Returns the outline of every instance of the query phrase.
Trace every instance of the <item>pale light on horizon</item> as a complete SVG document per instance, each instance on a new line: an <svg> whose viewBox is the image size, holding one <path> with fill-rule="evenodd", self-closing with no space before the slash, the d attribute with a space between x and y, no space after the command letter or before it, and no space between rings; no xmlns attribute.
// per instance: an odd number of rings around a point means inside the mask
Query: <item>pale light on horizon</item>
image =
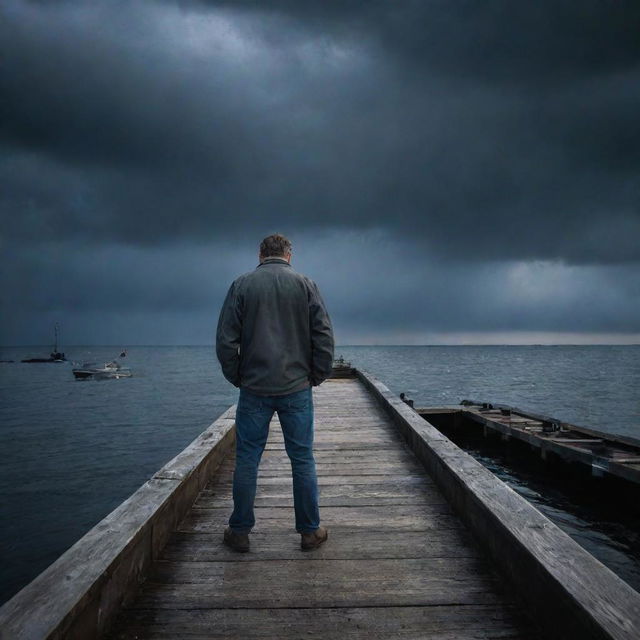
<svg viewBox="0 0 640 640"><path fill-rule="evenodd" d="M339 344L351 346L395 346L450 345L455 346L476 345L480 346L487 345L640 345L640 333L599 333L524 331L505 331L503 332L455 332L421 333L392 332L384 334L376 334L345 336L339 336Z"/></svg>

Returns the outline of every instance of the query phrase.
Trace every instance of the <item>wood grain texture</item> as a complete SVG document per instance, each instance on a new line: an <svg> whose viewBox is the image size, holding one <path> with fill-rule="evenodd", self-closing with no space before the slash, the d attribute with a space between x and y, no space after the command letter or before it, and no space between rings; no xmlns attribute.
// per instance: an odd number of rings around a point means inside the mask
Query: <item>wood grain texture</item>
<svg viewBox="0 0 640 640"><path fill-rule="evenodd" d="M528 639L536 637L526 632L527 622L516 607L501 605L442 605L434 606L357 608L353 607L329 608L223 609L178 610L156 609L137 609L130 613L127 627L114 634L114 640L173 640L187 637L196 640L221 640L229 638L248 640L319 638L326 640L385 640L389 638L401 638L405 640L423 640L428 637L443 640L480 640L492 638L505 640Z"/></svg>
<svg viewBox="0 0 640 640"><path fill-rule="evenodd" d="M532 626L476 548L472 538L370 393L356 380L339 380L314 389L316 434L315 443L322 522L330 531L329 541L313 553L302 553L294 525L291 472L277 417L272 421L268 443L261 463L256 500L256 526L251 535L251 552L238 555L220 543L232 506L233 452L228 456L174 533L149 575L137 600L124 610L110 637L123 640L137 638L379 638L533 638Z"/></svg>
<svg viewBox="0 0 640 640"><path fill-rule="evenodd" d="M364 531L353 528L332 528L331 544L324 545L313 553L313 558L344 559L453 557L478 557L479 553L465 529L436 529L428 532L418 531L404 531L400 537L394 530L378 530ZM300 560L300 539L297 533L291 531L275 534L254 532L251 538L252 553L238 554L221 544L219 533L176 533L165 548L163 559L170 561L216 561L251 562L266 560Z"/></svg>

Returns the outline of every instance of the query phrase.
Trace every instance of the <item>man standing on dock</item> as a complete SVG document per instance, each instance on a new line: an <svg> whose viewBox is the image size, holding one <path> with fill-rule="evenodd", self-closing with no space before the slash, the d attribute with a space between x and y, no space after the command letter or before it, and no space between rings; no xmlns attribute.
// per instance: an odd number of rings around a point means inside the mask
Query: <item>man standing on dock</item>
<svg viewBox="0 0 640 640"><path fill-rule="evenodd" d="M311 387L322 383L331 374L334 344L331 322L316 284L291 268L291 243L285 236L274 234L265 238L260 245L259 266L253 271L239 277L232 283L221 310L216 337L216 353L226 379L240 389L236 415L236 457L233 485L234 509L224 534L224 542L236 551L249 551L249 534L255 523L254 510L258 468L267 440L271 418L276 411L282 427L286 451L291 461L296 530L301 534L301 549L308 550L319 547L328 537L327 528L320 526L317 479L313 451L313 403Z"/></svg>

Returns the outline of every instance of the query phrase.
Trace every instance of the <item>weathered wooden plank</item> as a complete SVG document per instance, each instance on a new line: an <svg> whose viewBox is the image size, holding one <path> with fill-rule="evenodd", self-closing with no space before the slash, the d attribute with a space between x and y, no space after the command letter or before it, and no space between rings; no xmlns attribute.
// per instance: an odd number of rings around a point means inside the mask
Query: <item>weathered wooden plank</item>
<svg viewBox="0 0 640 640"><path fill-rule="evenodd" d="M323 476L342 475L343 477L352 476L395 475L400 475L404 473L415 474L424 473L417 462L408 463L380 462L375 463L370 461L362 462L355 462L351 459L343 462L328 462L316 461L316 470L319 477ZM282 458L261 464L259 471L259 478L280 476L291 473L291 466L288 458ZM218 471L219 477L230 475L234 471L235 465L231 462L227 462ZM432 482L426 476L425 481Z"/></svg>
<svg viewBox="0 0 640 640"><path fill-rule="evenodd" d="M380 420L366 419L361 419L359 424L354 424L352 420L346 419L342 420L328 419L324 420L315 430L314 437L318 437L328 433L345 437L357 437L364 438L368 436L376 436L382 434L394 435L397 439L397 434L388 422L381 418ZM277 422L271 424L269 435L271 437L282 437L282 432L280 427Z"/></svg>
<svg viewBox="0 0 640 640"><path fill-rule="evenodd" d="M357 529L367 529L373 527L381 530L412 531L429 531L439 528L460 528L461 524L457 517L450 515L450 507L446 504L425 505L424 504L406 506L400 505L335 507L323 507L321 514L322 522L331 528L346 527ZM230 514L227 508L192 510L181 523L177 530L181 531L208 532L222 532L227 523ZM287 507L273 507L263 508L257 507L255 511L256 517L256 525L254 531L280 531L293 527L293 510Z"/></svg>
<svg viewBox="0 0 640 640"><path fill-rule="evenodd" d="M341 451L340 449L330 450L315 450L314 453L317 465L326 462L345 463L345 467L350 462L371 462L375 464L377 462L399 462L403 463L409 461L415 463L416 458L405 444L399 444L395 447L370 450L358 447ZM288 459L283 447L274 450L266 449L261 460L260 468L267 466L273 461L281 463ZM231 455L227 460L231 462L234 458Z"/></svg>
<svg viewBox="0 0 640 640"><path fill-rule="evenodd" d="M314 450L319 451L359 451L363 450L378 451L383 451L392 449L396 446L395 441L383 442L355 442L348 443L336 442L318 442L314 443ZM268 442L265 448L266 451L285 451L284 443L273 442Z"/></svg>
<svg viewBox="0 0 640 640"><path fill-rule="evenodd" d="M377 483L337 484L320 485L320 506L326 505L329 498L339 498L350 504L356 504L352 501L359 499L390 498L404 499L412 498L417 502L422 502L446 504L446 500L428 484L421 485L416 483L375 482ZM205 492L201 492L194 504L195 508L216 506L215 502L221 500L229 500L232 496L232 488L230 484L225 484ZM290 498L292 494L292 482L290 480L279 484L258 484L256 499L265 499ZM431 489L431 491L419 490L415 489Z"/></svg>
<svg viewBox="0 0 640 640"><path fill-rule="evenodd" d="M380 434L365 438L344 437L342 434L330 433L315 437L314 444L314 450L330 449L338 451L341 447L350 451L352 450L369 452L370 449L384 449L393 450L397 448L402 448L403 443L391 434ZM267 447L272 449L279 448L283 448L284 442L283 437L269 436ZM368 455L376 456L375 450Z"/></svg>
<svg viewBox="0 0 640 640"><path fill-rule="evenodd" d="M378 497L346 497L336 496L322 497L320 503L321 512L327 507L366 506L379 507L387 505L402 505L409 508L413 505L428 504L429 500L413 495L408 496ZM255 502L255 507L267 508L270 507L288 507L292 509L294 504L292 497L263 497L257 496ZM226 507L229 513L231 513L233 506L232 498L226 499L219 499L214 507Z"/></svg>
<svg viewBox="0 0 640 640"><path fill-rule="evenodd" d="M357 606L393 606L460 604L486 604L510 601L505 594L500 594L497 581L477 558L421 558L417 559L379 559L357 560L306 559L282 563L269 561L201 563L157 562L146 587L134 607L209 609L214 608L275 608Z"/></svg>
<svg viewBox="0 0 640 640"><path fill-rule="evenodd" d="M469 534L463 529L434 530L427 532L404 531L400 535L394 530L361 530L345 527L339 529L332 529L330 543L324 545L314 552L314 558L349 559L443 557L478 557L479 553ZM220 561L249 562L257 560L300 560L300 539L298 534L290 530L273 533L251 533L251 553L237 554L221 543L221 535L211 533L193 533L175 532L167 545L162 558L169 561Z"/></svg>
<svg viewBox="0 0 640 640"><path fill-rule="evenodd" d="M562 438L554 437L548 439L554 442L572 444L578 444L576 445L587 443L602 443L603 441L602 439L570 438Z"/></svg>
<svg viewBox="0 0 640 640"><path fill-rule="evenodd" d="M323 580L296 580L294 589L276 585L270 586L268 591L255 587L253 581L236 579L231 581L221 580L222 587L218 584L163 584L149 583L132 608L177 609L198 609L267 608L329 607L426 606L454 604L460 605L505 603L505 599L496 593L496 586L470 578L457 580L449 577L439 579L431 577L422 580L408 576L395 576L389 580L379 580L373 583L356 580L348 580L341 576L332 575ZM241 567L251 567L253 563L241 563Z"/></svg>
<svg viewBox="0 0 640 640"><path fill-rule="evenodd" d="M396 446L401 442L396 434L379 431L376 433L348 433L333 430L329 431L323 431L314 435L314 444L325 443L343 443L350 446L357 445L363 443L372 444L389 443ZM281 434L269 435L269 440L271 444L284 444L284 439Z"/></svg>
<svg viewBox="0 0 640 640"><path fill-rule="evenodd" d="M363 475L353 476L344 476L340 475L328 476L318 480L319 487L336 485L341 486L360 484L370 485L379 484L394 484L398 486L402 485L415 487L418 490L431 488L435 487L434 483L423 474L419 475L403 474L405 475L383 475L378 474L367 476ZM265 487L273 485L290 484L292 481L290 473L277 476L259 477L258 482L258 487ZM212 491L219 487L229 486L232 480L230 476L209 483L204 491L207 492Z"/></svg>
<svg viewBox="0 0 640 640"><path fill-rule="evenodd" d="M422 640L429 637L447 640L479 640L491 638L512 639L529 637L521 631L526 624L517 608L509 605L442 605L429 607L323 608L238 609L166 610L132 610L127 629L116 629L112 640L173 640L187 637L196 640L222 640L226 638L240 638L248 640L319 638L327 640L383 640L396 638Z"/></svg>
<svg viewBox="0 0 640 640"><path fill-rule="evenodd" d="M520 418L506 418L485 412L481 412L476 408L466 408L463 413L469 420L501 434L521 440L539 449L544 458L550 452L564 460L586 466L597 476L607 474L640 484L640 472L634 467L626 464L618 459L636 455L640 449L640 440L608 435L600 432L562 423L567 430L556 434L545 434L541 429L533 430L523 430Z"/></svg>
<svg viewBox="0 0 640 640"><path fill-rule="evenodd" d="M248 567L246 562L176 561L161 560L155 563L148 575L149 582L160 584L218 585L221 590L233 582L234 589L229 589L227 596L232 601L243 598L243 594L235 592L236 583L242 583L245 587L258 590L278 588L296 590L303 587L307 580L309 586L338 578L343 585L347 583L362 584L364 590L373 591L375 583L403 582L406 576L417 585L423 585L432 578L439 580L474 580L486 585L495 579L478 577L485 574L491 576L485 559L477 555L465 557L452 556L442 557L438 556L405 558L347 559L335 559L307 554L298 554L296 561L277 563L256 558Z"/></svg>
<svg viewBox="0 0 640 640"><path fill-rule="evenodd" d="M434 488L434 483L417 467L413 473L393 474L363 474L343 476L339 475L319 475L321 506L376 505L388 504L407 505L411 504L445 502L441 495ZM290 464L283 462L278 473L268 474L261 473L259 478L255 505L259 507L292 505L292 481ZM229 469L220 475L203 490L195 503L195 507L229 507L232 499L232 475ZM338 470L343 470L343 466L338 465ZM398 469L403 470L399 464Z"/></svg>
<svg viewBox="0 0 640 640"><path fill-rule="evenodd" d="M425 494L417 494L413 491L397 492L391 489L387 490L378 490L358 484L359 490L351 492L343 491L339 488L332 487L330 491L322 491L320 498L320 508L322 513L325 507L367 506L400 505L406 506L428 504L448 504L441 496L432 496ZM280 489L273 493L269 492L265 493L259 491L255 500L255 507L288 507L293 508L293 493L291 487L290 490ZM216 495L200 498L192 509L218 508L225 507L231 512L233 505L232 497L230 491L220 495Z"/></svg>
<svg viewBox="0 0 640 640"><path fill-rule="evenodd" d="M367 442L370 439L375 439L382 438L391 439L396 442L400 440L397 433L394 433L389 424L384 425L378 424L368 424L357 427L346 422L345 423L333 424L329 423L315 429L314 436L314 443L326 439ZM278 425L270 427L269 438L273 440L283 441L284 437L280 427Z"/></svg>

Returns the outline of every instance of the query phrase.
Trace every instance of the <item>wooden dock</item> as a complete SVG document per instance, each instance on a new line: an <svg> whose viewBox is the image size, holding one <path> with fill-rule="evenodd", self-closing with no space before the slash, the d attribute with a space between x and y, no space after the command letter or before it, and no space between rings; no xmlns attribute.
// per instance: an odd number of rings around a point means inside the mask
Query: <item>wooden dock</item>
<svg viewBox="0 0 640 640"><path fill-rule="evenodd" d="M111 638L123 639L168 638L319 638L385 638L427 635L438 637L532 637L513 596L505 590L459 520L374 399L356 379L327 382L315 391L316 451L321 497L321 518L330 531L328 543L313 553L300 552L300 536L294 531L291 473L278 422L275 418L262 463L256 502L256 522L249 554L236 554L220 543L231 509L232 453L203 492L154 567L137 600L122 615Z"/></svg>
<svg viewBox="0 0 640 640"><path fill-rule="evenodd" d="M453 414L455 429L482 429L485 436L492 432L498 434L505 441L512 439L528 443L545 460L550 453L563 461L585 467L595 477L613 476L640 485L640 440L578 426L556 419L505 405L499 405L464 400L461 406L440 408L434 407L416 408L417 412L428 420L439 414Z"/></svg>
<svg viewBox="0 0 640 640"><path fill-rule="evenodd" d="M290 469L278 424L274 421L260 471L256 508L257 524L251 536L251 553L236 554L221 544L222 532L230 515L234 428L232 408L154 477L0 610L0 639L58 639L279 638L367 639L384 638L610 638L634 640L640 635L640 595L575 543L544 516L436 430L372 376L356 370L356 377L331 380L314 390L316 421L316 452L321 498L321 518L330 531L329 541L315 552L300 552L300 537L294 530Z"/></svg>

